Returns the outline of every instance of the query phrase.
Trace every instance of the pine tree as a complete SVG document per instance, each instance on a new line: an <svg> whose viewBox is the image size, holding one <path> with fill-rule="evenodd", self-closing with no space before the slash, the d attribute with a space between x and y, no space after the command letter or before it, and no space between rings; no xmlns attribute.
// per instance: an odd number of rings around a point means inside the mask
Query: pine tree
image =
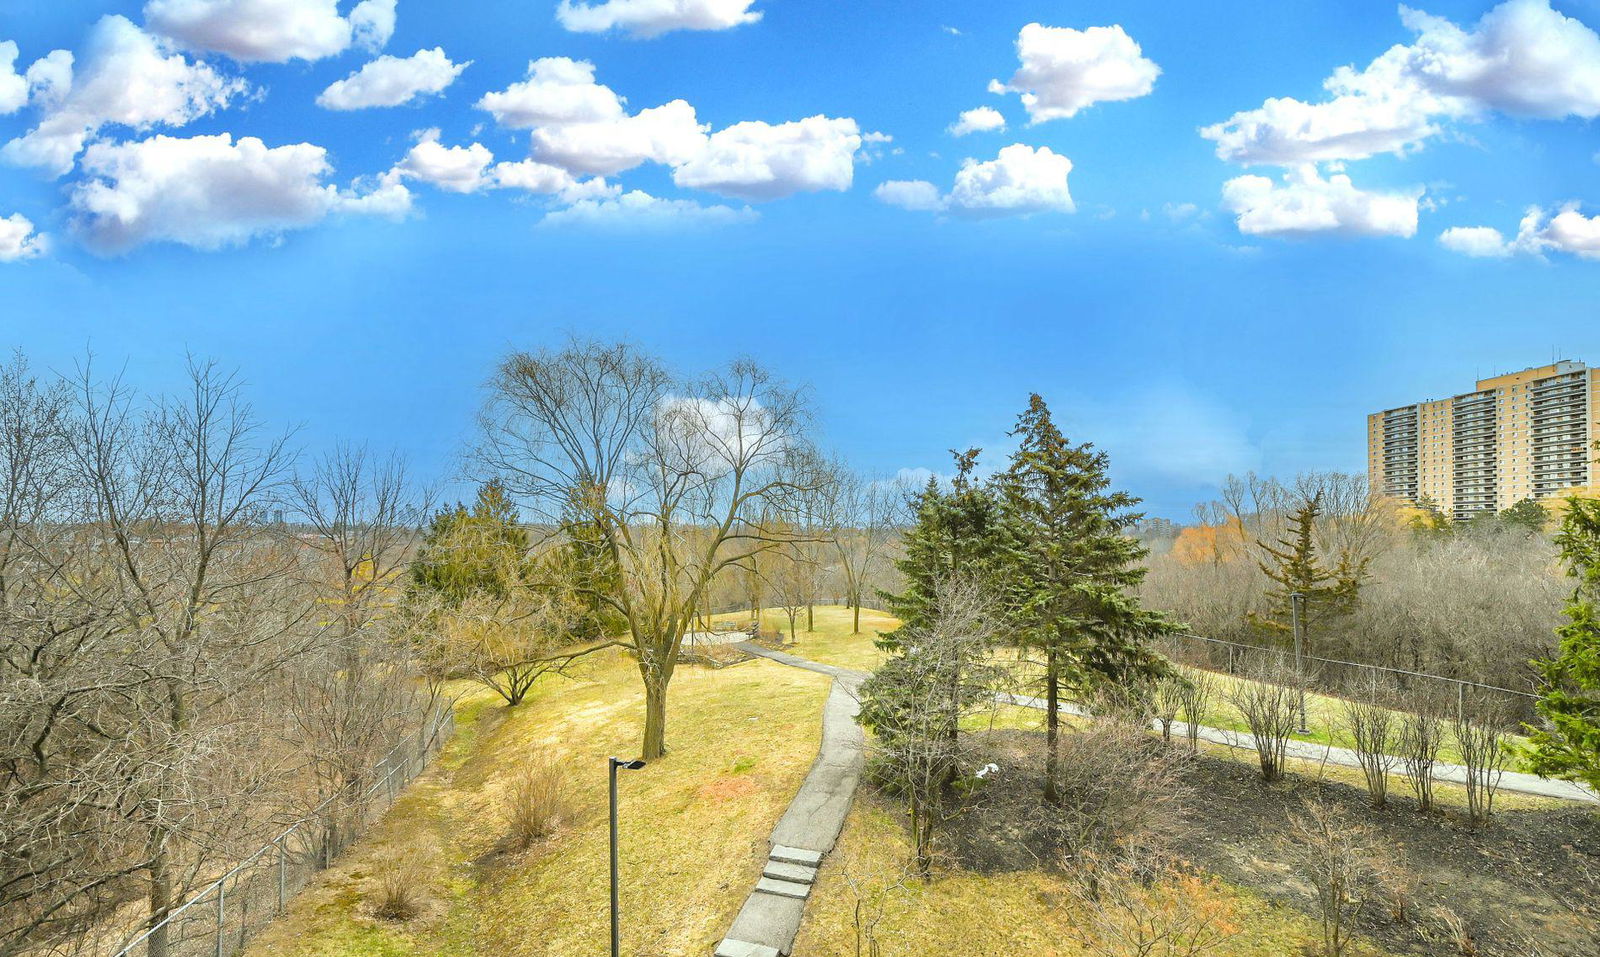
<svg viewBox="0 0 1600 957"><path fill-rule="evenodd" d="M491 482L481 486L471 510L461 503L440 510L431 521L411 570L412 590L433 593L452 606L478 591L503 598L513 586L526 580L530 546L528 532L521 524L517 510L500 482Z"/></svg>
<svg viewBox="0 0 1600 957"><path fill-rule="evenodd" d="M1355 563L1343 556L1332 570L1324 567L1318 555L1316 540L1316 524L1321 512L1321 493L1305 501L1289 518L1288 537L1279 539L1277 547L1258 540L1257 544L1268 556L1258 562L1260 569L1274 584L1265 594L1273 613L1266 615L1251 613L1250 620L1273 633L1291 633L1293 626L1293 594L1303 595L1302 628L1308 634L1313 622L1348 613L1354 606L1367 563L1365 559Z"/></svg>
<svg viewBox="0 0 1600 957"><path fill-rule="evenodd" d="M1047 724L1046 799L1056 801L1060 698L1064 689L1082 698L1101 688L1140 684L1164 672L1164 659L1149 648L1149 639L1178 629L1160 614L1142 608L1132 592L1143 579L1146 548L1127 533L1142 516L1132 510L1139 500L1123 492L1110 490L1107 454L1089 444L1071 445L1053 422L1044 400L1035 393L1012 434L1020 438L1020 447L997 482L1003 508L1005 535L1003 588L1022 645L1044 654Z"/></svg>
<svg viewBox="0 0 1600 957"><path fill-rule="evenodd" d="M1531 735L1532 770L1538 774L1580 781L1600 790L1600 501L1570 498L1557 542L1571 574L1578 583L1565 609L1568 622L1556 630L1561 640L1556 655L1541 662L1545 688L1536 709L1548 724Z"/></svg>

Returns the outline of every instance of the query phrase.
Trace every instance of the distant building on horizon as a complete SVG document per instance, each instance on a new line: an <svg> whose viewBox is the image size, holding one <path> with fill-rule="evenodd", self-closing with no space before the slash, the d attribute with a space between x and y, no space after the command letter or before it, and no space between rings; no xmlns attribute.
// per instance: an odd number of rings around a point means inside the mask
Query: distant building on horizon
<svg viewBox="0 0 1600 957"><path fill-rule="evenodd" d="M1565 360L1477 381L1474 392L1390 409L1368 415L1368 472L1371 489L1413 504L1431 503L1457 520L1506 509L1524 499L1543 499L1567 489L1588 486L1599 480L1591 446L1600 438L1600 371L1573 360Z"/></svg>

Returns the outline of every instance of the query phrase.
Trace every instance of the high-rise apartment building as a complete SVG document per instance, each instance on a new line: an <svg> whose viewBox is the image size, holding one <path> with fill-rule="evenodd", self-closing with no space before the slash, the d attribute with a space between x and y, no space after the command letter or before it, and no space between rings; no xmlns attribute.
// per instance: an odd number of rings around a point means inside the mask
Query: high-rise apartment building
<svg viewBox="0 0 1600 957"><path fill-rule="evenodd" d="M1411 503L1429 502L1461 521L1483 511L1503 510L1524 499L1541 499L1566 489L1591 485L1600 480L1592 444L1600 439L1600 372L1576 361L1564 361L1478 381L1474 391L1448 398L1388 409L1368 416L1368 471L1372 489Z"/></svg>

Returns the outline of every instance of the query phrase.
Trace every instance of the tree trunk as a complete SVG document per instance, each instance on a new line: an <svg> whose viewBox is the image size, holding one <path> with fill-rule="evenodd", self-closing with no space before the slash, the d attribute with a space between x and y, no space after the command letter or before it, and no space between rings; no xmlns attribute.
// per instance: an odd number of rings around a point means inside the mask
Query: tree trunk
<svg viewBox="0 0 1600 957"><path fill-rule="evenodd" d="M645 704L646 708L644 738L640 757L646 761L658 759L666 755L665 732L668 676L645 676Z"/></svg>
<svg viewBox="0 0 1600 957"><path fill-rule="evenodd" d="M853 607L853 629L852 634L860 634L861 629L860 624L861 606L859 596L855 596Z"/></svg>
<svg viewBox="0 0 1600 957"><path fill-rule="evenodd" d="M1056 804L1060 799L1057 783L1058 768L1059 706L1059 678L1057 652L1052 649L1047 652L1046 685L1046 738L1047 742L1045 800Z"/></svg>
<svg viewBox="0 0 1600 957"><path fill-rule="evenodd" d="M169 925L164 922L172 906L172 890L167 872L166 853L163 849L154 855L149 869L148 918L149 934L145 941L144 954L148 957L169 957Z"/></svg>
<svg viewBox="0 0 1600 957"><path fill-rule="evenodd" d="M814 610L814 606L809 603L807 607L808 625L808 633L812 633L815 632Z"/></svg>

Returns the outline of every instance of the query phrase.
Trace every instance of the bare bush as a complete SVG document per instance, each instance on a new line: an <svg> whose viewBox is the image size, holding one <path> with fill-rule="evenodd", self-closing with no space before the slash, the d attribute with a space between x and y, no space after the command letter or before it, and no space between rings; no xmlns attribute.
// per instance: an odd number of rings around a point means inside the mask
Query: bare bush
<svg viewBox="0 0 1600 957"><path fill-rule="evenodd" d="M1159 724L1163 741L1171 744L1173 725L1182 707L1184 696L1184 686L1187 681L1186 677L1175 671L1163 676L1154 683L1150 696L1150 710L1155 721Z"/></svg>
<svg viewBox="0 0 1600 957"><path fill-rule="evenodd" d="M373 895L370 904L373 915L381 919L396 922L404 922L412 919L420 913L423 901L422 886L418 878L418 861L410 855L398 854L382 862L374 883Z"/></svg>
<svg viewBox="0 0 1600 957"><path fill-rule="evenodd" d="M1063 737L1057 775L1059 803L1046 810L1048 829L1055 837L1066 861L1087 855L1096 860L1126 859L1139 860L1163 856L1187 829L1184 807L1193 790L1185 779L1183 757L1153 741L1139 726L1112 718L1094 718Z"/></svg>
<svg viewBox="0 0 1600 957"><path fill-rule="evenodd" d="M1382 703L1376 694L1370 697L1347 699L1341 703L1340 712L1346 730L1350 736L1355 754L1365 779L1372 808L1386 807L1389 775L1399 760L1394 754L1399 723L1397 715Z"/></svg>
<svg viewBox="0 0 1600 957"><path fill-rule="evenodd" d="M905 897L911 875L904 871L868 863L859 855L850 855L843 861L840 873L852 900L852 924L854 932L856 957L881 957L884 953L880 927Z"/></svg>
<svg viewBox="0 0 1600 957"><path fill-rule="evenodd" d="M1506 747L1506 719L1504 707L1494 700L1471 701L1459 711L1452 723L1452 730L1464 768L1469 824L1475 828L1485 826L1489 821L1508 757Z"/></svg>
<svg viewBox="0 0 1600 957"><path fill-rule="evenodd" d="M1179 689L1181 712L1186 725L1185 731L1191 755L1198 754L1198 744L1200 731L1207 719L1213 703L1218 696L1219 680L1213 673L1196 668L1187 670L1187 680Z"/></svg>
<svg viewBox="0 0 1600 957"><path fill-rule="evenodd" d="M1117 957L1196 957L1217 951L1240 933L1237 910L1227 889L1216 879L1180 862L1164 857L1144 862L1120 860L1086 869L1068 888L1082 922L1074 925L1073 934L1089 952Z"/></svg>
<svg viewBox="0 0 1600 957"><path fill-rule="evenodd" d="M1335 806L1320 800L1307 801L1302 811L1291 816L1289 836L1283 848L1296 874L1311 886L1322 931L1322 949L1325 957L1340 957L1347 951L1357 918L1369 906L1386 895L1391 878L1383 863L1385 857L1366 826L1351 820Z"/></svg>
<svg viewBox="0 0 1600 957"><path fill-rule="evenodd" d="M1431 696L1413 692L1404 703L1405 710L1400 714L1397 745L1401 761L1420 809L1426 812L1434 807L1434 770L1445 734L1445 722L1438 715Z"/></svg>
<svg viewBox="0 0 1600 957"><path fill-rule="evenodd" d="M551 837L570 820L571 810L567 797L567 783L564 769L554 756L544 755L530 761L517 772L505 799L511 846L517 850L524 850Z"/></svg>
<svg viewBox="0 0 1600 957"><path fill-rule="evenodd" d="M1284 772L1288 740L1298 727L1301 696L1304 690L1299 678L1275 656L1269 656L1251 664L1227 690L1225 697L1242 715L1254 740L1263 779L1269 781L1278 780Z"/></svg>

